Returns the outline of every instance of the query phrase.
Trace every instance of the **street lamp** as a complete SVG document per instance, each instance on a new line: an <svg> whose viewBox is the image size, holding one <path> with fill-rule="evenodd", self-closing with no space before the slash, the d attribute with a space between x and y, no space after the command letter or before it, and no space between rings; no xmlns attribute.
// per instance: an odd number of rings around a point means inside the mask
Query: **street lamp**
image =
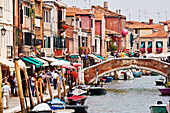
<svg viewBox="0 0 170 113"><path fill-rule="evenodd" d="M4 25L3 28L1 30L1 35L4 36L5 36L7 30L4 28Z"/></svg>

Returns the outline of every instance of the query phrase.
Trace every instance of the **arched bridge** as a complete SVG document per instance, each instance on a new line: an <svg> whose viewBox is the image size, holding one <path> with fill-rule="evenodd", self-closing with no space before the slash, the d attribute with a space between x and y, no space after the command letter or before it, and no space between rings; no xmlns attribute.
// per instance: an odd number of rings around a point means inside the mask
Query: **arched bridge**
<svg viewBox="0 0 170 113"><path fill-rule="evenodd" d="M136 65L138 69L143 69L153 71L162 75L168 78L169 79L168 75L170 75L170 71L168 71L170 68L170 63L168 63L154 59L150 58L113 58L113 59L106 61L103 62L87 68L83 69L81 74L84 75L84 79L85 83L89 83L95 80L96 76L96 69L98 69L98 75L99 77L111 72L119 70L124 69L132 68L132 66Z"/></svg>

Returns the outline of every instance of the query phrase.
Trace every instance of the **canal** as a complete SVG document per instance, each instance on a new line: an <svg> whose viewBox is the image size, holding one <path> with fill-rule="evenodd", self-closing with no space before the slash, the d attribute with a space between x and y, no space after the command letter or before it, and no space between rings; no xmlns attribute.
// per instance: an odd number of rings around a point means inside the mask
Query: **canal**
<svg viewBox="0 0 170 113"><path fill-rule="evenodd" d="M157 103L157 101L161 101L165 104L167 104L169 102L170 96L161 96L159 91L158 89L164 86L155 86L155 80L157 80L163 76L143 76L140 78L136 78L133 80L126 80L128 81L120 80L114 80L113 82L109 83L104 86L107 90L107 94L106 95L98 96L89 96L86 101L85 104L89 106L88 111L88 113L150 113L150 111L149 107L152 105Z"/></svg>

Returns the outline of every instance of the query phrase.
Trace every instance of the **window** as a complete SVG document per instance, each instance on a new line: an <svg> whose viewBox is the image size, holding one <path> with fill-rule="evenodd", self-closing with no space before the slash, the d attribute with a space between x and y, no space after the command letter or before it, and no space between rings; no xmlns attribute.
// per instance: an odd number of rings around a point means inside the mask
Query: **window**
<svg viewBox="0 0 170 113"><path fill-rule="evenodd" d="M13 54L13 47L11 46L7 46L7 58L12 58Z"/></svg>
<svg viewBox="0 0 170 113"><path fill-rule="evenodd" d="M80 20L80 29L82 26L82 24Z"/></svg>
<svg viewBox="0 0 170 113"><path fill-rule="evenodd" d="M137 43L137 49L139 49L139 43Z"/></svg>
<svg viewBox="0 0 170 113"><path fill-rule="evenodd" d="M135 30L135 34L138 34L138 30L136 28Z"/></svg>
<svg viewBox="0 0 170 113"><path fill-rule="evenodd" d="M50 37L46 37L46 48L50 48Z"/></svg>
<svg viewBox="0 0 170 113"><path fill-rule="evenodd" d="M148 42L148 48L152 48L152 42Z"/></svg>
<svg viewBox="0 0 170 113"><path fill-rule="evenodd" d="M43 22L45 22L45 11L43 11Z"/></svg>
<svg viewBox="0 0 170 113"><path fill-rule="evenodd" d="M141 47L139 48L145 48L145 42L141 42Z"/></svg>
<svg viewBox="0 0 170 113"><path fill-rule="evenodd" d="M62 11L60 10L58 10L58 28L60 29L62 23L59 21L62 20Z"/></svg>
<svg viewBox="0 0 170 113"><path fill-rule="evenodd" d="M48 20L48 11L46 11L46 22L50 22Z"/></svg>
<svg viewBox="0 0 170 113"><path fill-rule="evenodd" d="M95 39L95 52L97 52L97 39Z"/></svg>
<svg viewBox="0 0 170 113"><path fill-rule="evenodd" d="M83 36L82 39L82 46L85 47L85 40Z"/></svg>
<svg viewBox="0 0 170 113"><path fill-rule="evenodd" d="M93 28L93 19L91 19L91 28Z"/></svg>
<svg viewBox="0 0 170 113"><path fill-rule="evenodd" d="M31 33L25 33L25 45L31 46L31 40L32 36L31 38Z"/></svg>
<svg viewBox="0 0 170 113"><path fill-rule="evenodd" d="M24 6L24 15L26 15L26 8L28 8Z"/></svg>
<svg viewBox="0 0 170 113"><path fill-rule="evenodd" d="M157 41L156 44L156 48L160 48L163 47L163 42L161 41Z"/></svg>
<svg viewBox="0 0 170 113"><path fill-rule="evenodd" d="M0 7L0 16L3 16L3 9L4 8Z"/></svg>
<svg viewBox="0 0 170 113"><path fill-rule="evenodd" d="M49 10L49 23L51 23L51 12Z"/></svg>
<svg viewBox="0 0 170 113"><path fill-rule="evenodd" d="M78 47L82 46L80 44L80 36L78 36Z"/></svg>
<svg viewBox="0 0 170 113"><path fill-rule="evenodd" d="M168 38L168 46L170 46L170 35Z"/></svg>

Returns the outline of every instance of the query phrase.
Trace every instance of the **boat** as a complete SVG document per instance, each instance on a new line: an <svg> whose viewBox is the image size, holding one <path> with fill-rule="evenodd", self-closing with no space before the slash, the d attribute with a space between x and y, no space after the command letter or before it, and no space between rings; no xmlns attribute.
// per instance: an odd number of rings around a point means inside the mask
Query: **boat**
<svg viewBox="0 0 170 113"><path fill-rule="evenodd" d="M80 89L76 89L72 91L71 94L74 95L80 96L81 95L86 95L87 93L87 91L85 90Z"/></svg>
<svg viewBox="0 0 170 113"><path fill-rule="evenodd" d="M134 77L141 77L142 75L143 74L139 71L134 71L133 74Z"/></svg>
<svg viewBox="0 0 170 113"><path fill-rule="evenodd" d="M106 89L102 87L90 87L88 93L89 91L90 95L102 95L106 94Z"/></svg>
<svg viewBox="0 0 170 113"><path fill-rule="evenodd" d="M58 98L56 98L52 100L47 103L50 107L52 110L64 109L63 108L65 107L65 103Z"/></svg>
<svg viewBox="0 0 170 113"><path fill-rule="evenodd" d="M162 95L170 95L170 88L162 88L158 90L160 91Z"/></svg>
<svg viewBox="0 0 170 113"><path fill-rule="evenodd" d="M89 90L90 86L88 85L78 85L72 88L73 90L77 89L81 89L86 91Z"/></svg>
<svg viewBox="0 0 170 113"><path fill-rule="evenodd" d="M36 105L33 109L28 112L30 113L52 113L52 111L49 105L45 103L41 103L41 104Z"/></svg>
<svg viewBox="0 0 170 113"><path fill-rule="evenodd" d="M79 104L83 105L85 101L87 98L87 96L80 96L74 95L70 97L68 97L68 101L69 105L75 105Z"/></svg>
<svg viewBox="0 0 170 113"><path fill-rule="evenodd" d="M158 76L159 74L155 72L152 71L150 72L151 76Z"/></svg>
<svg viewBox="0 0 170 113"><path fill-rule="evenodd" d="M150 109L151 113L168 113L167 109L166 108L167 104L162 104L162 101L158 101L158 103L154 105L150 106ZM159 102L160 102L160 103L159 104Z"/></svg>
<svg viewBox="0 0 170 113"><path fill-rule="evenodd" d="M112 82L113 78L114 77L101 77L103 78L107 81L104 82Z"/></svg>
<svg viewBox="0 0 170 113"><path fill-rule="evenodd" d="M75 111L75 113L87 113L88 106L84 105L66 105L65 109L74 109Z"/></svg>
<svg viewBox="0 0 170 113"><path fill-rule="evenodd" d="M53 113L75 113L75 110L73 109L61 109L53 111Z"/></svg>
<svg viewBox="0 0 170 113"><path fill-rule="evenodd" d="M156 85L165 85L164 80L165 79L161 78L160 79L155 81L156 83Z"/></svg>

